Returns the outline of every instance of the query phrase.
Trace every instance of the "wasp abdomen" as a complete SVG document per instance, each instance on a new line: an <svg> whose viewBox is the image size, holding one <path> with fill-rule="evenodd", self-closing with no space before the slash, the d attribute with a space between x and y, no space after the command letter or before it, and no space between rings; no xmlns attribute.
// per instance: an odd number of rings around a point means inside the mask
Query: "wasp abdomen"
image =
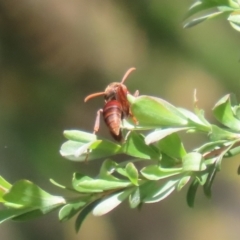
<svg viewBox="0 0 240 240"><path fill-rule="evenodd" d="M121 121L123 117L122 105L116 100L112 100L108 102L107 102L104 107L103 110L103 117L106 124L109 128L110 132L115 140L117 141L121 141L122 139L122 135L120 125L121 125Z"/></svg>

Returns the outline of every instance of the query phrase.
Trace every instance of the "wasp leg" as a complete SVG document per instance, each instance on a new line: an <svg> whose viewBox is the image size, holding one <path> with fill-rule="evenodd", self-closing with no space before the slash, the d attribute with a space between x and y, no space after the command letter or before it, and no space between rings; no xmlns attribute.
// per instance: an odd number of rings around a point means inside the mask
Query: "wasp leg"
<svg viewBox="0 0 240 240"><path fill-rule="evenodd" d="M139 95L139 90L136 90L134 94L133 95L134 97L138 97Z"/></svg>
<svg viewBox="0 0 240 240"><path fill-rule="evenodd" d="M138 125L139 122L138 121L134 115L130 112L129 115L136 126L137 125Z"/></svg>
<svg viewBox="0 0 240 240"><path fill-rule="evenodd" d="M95 119L94 129L93 133L96 134L94 133L98 132L100 125L100 115L103 111L103 109L99 109L97 112L96 121Z"/></svg>
<svg viewBox="0 0 240 240"><path fill-rule="evenodd" d="M129 111L129 115L136 126L137 124L138 126L138 121L134 115L132 113L130 109ZM138 97L139 95L139 90L136 90L134 94L133 95L134 97Z"/></svg>
<svg viewBox="0 0 240 240"><path fill-rule="evenodd" d="M97 112L96 119L95 121L93 134L97 134L95 133L98 132L100 125L100 114L104 111L101 109L100 108ZM85 163L87 163L90 152L90 150L88 149L86 154Z"/></svg>

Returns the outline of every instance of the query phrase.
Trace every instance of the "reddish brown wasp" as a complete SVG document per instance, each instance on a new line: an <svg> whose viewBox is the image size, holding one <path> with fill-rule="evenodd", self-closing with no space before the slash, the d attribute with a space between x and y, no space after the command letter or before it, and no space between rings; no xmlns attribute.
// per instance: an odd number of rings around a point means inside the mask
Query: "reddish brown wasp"
<svg viewBox="0 0 240 240"><path fill-rule="evenodd" d="M123 119L130 116L135 124L138 124L136 119L131 112L129 103L127 99L127 95L129 92L126 86L123 84L131 72L135 70L135 68L130 68L125 74L122 79L120 83L118 82L114 82L108 85L104 92L100 92L91 94L86 97L84 101L85 102L92 98L103 95L105 100L105 104L103 108L97 111L97 115L94 127L94 134L99 130L100 120L100 113L102 112L104 120L109 129L111 134L115 140L121 142L123 139L121 128L121 123ZM139 95L137 90L134 95L135 96Z"/></svg>

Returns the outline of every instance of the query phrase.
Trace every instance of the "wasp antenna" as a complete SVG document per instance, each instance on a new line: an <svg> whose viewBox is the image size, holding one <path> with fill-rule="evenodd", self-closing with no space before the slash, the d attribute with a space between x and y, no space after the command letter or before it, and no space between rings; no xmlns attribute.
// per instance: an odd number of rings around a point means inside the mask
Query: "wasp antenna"
<svg viewBox="0 0 240 240"><path fill-rule="evenodd" d="M136 70L137 69L133 67L133 68L128 69L128 70L123 77L121 83L125 83L124 82L132 71Z"/></svg>
<svg viewBox="0 0 240 240"><path fill-rule="evenodd" d="M84 100L84 102L86 102L90 99L95 97L105 95L105 92L97 92L99 93L94 93L87 96Z"/></svg>

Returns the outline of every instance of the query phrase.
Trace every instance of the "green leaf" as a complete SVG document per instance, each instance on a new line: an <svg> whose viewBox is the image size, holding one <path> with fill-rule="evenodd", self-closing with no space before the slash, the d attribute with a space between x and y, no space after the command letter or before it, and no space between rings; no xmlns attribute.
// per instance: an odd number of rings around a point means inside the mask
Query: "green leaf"
<svg viewBox="0 0 240 240"><path fill-rule="evenodd" d="M176 133L174 133L172 134L167 136L158 143L158 148L159 146L160 151L173 158L175 158L180 159L186 155L186 151L180 138Z"/></svg>
<svg viewBox="0 0 240 240"><path fill-rule="evenodd" d="M88 215L99 202L100 201L98 198L97 200L93 202L88 205L81 211L76 220L75 225L75 229L77 233L79 231L82 224L87 215Z"/></svg>
<svg viewBox="0 0 240 240"><path fill-rule="evenodd" d="M13 218L14 221L25 221L29 220L28 221L42 216L45 215L50 212L57 209L58 208L62 205L57 204L55 205L51 205L43 207L42 207L39 209L35 209L31 211L29 211L25 213L20 215Z"/></svg>
<svg viewBox="0 0 240 240"><path fill-rule="evenodd" d="M183 27L185 28L189 28L197 25L198 24L203 22L203 21L211 19L223 14L224 14L224 12L220 10L214 10L213 12L209 13L202 13L202 15L198 17L192 18L194 19L189 20L185 23Z"/></svg>
<svg viewBox="0 0 240 240"><path fill-rule="evenodd" d="M179 181L177 187L177 191L179 191L188 183L191 178L191 176L187 175L188 176L183 176Z"/></svg>
<svg viewBox="0 0 240 240"><path fill-rule="evenodd" d="M92 142L97 140L97 136L95 134L89 133L83 131L73 130L65 130L64 133L63 133L66 138L70 140L84 143Z"/></svg>
<svg viewBox="0 0 240 240"><path fill-rule="evenodd" d="M240 15L238 10L238 12L236 11L234 12L232 12L229 16L227 20L229 21L231 25L235 30L240 31Z"/></svg>
<svg viewBox="0 0 240 240"><path fill-rule="evenodd" d="M213 165L209 167L208 172L209 173L205 184L204 183L203 189L206 196L210 198L211 196L211 190L214 179L216 175L217 169L216 165L214 163Z"/></svg>
<svg viewBox="0 0 240 240"><path fill-rule="evenodd" d="M65 199L61 197L51 195L48 193L44 191L36 185L29 181L25 180L20 180L13 185L8 193L6 193L3 197L6 202L16 204L20 206L29 207L38 207L39 209L46 210L46 208L53 206L65 204Z"/></svg>
<svg viewBox="0 0 240 240"><path fill-rule="evenodd" d="M188 190L187 195L187 203L189 207L194 207L194 204L195 198L199 184L198 180L196 179L194 179L191 184Z"/></svg>
<svg viewBox="0 0 240 240"><path fill-rule="evenodd" d="M124 168L118 166L116 169L116 172L125 177L127 177L126 169L122 169Z"/></svg>
<svg viewBox="0 0 240 240"><path fill-rule="evenodd" d="M0 187L3 188L5 192L10 189L12 185L8 182L1 176L0 177Z"/></svg>
<svg viewBox="0 0 240 240"><path fill-rule="evenodd" d="M169 103L162 99L154 97L148 96L144 96L144 95L137 97L136 98L131 95L128 95L128 99L131 104L131 110L133 114L137 119L139 122L140 127L141 126L154 127L162 128L161 127L167 126L171 127L172 126L176 127L181 126L186 126L188 123L187 119L182 114L178 109Z"/></svg>
<svg viewBox="0 0 240 240"><path fill-rule="evenodd" d="M234 95L232 95L228 94L219 100L214 107L213 110L214 115L219 122L233 130L238 131L240 130L240 121L236 118L232 109L231 102L232 101L234 101Z"/></svg>
<svg viewBox="0 0 240 240"><path fill-rule="evenodd" d="M160 166L163 168L174 168L178 165L182 163L182 159L180 159L174 158L169 156L164 153L162 153L162 156L160 162Z"/></svg>
<svg viewBox="0 0 240 240"><path fill-rule="evenodd" d="M192 152L187 154L183 157L183 171L202 171L206 169L206 164L205 166L204 160L201 154L196 152Z"/></svg>
<svg viewBox="0 0 240 240"><path fill-rule="evenodd" d="M128 181L124 180L118 180L112 181L101 179L93 179L87 176L82 176L81 174L75 173L73 179L73 185L74 189L80 192L86 192L84 193L93 192L100 192L108 190L123 188L130 186L132 186L132 183Z"/></svg>
<svg viewBox="0 0 240 240"><path fill-rule="evenodd" d="M155 147L150 145L151 146L146 145L143 136L136 132L131 132L128 137L126 142L122 145L122 147L121 151L126 154L137 158L148 159L159 159L159 153L157 152Z"/></svg>
<svg viewBox="0 0 240 240"><path fill-rule="evenodd" d="M221 166L222 160L225 155L228 155L229 150L233 147L236 142L237 144L237 141L228 142L231 144L223 150L221 152L216 158L216 161L215 162L217 170L219 171L221 170Z"/></svg>
<svg viewBox="0 0 240 240"><path fill-rule="evenodd" d="M197 115L193 113L188 110L182 108L178 108L179 111L187 118L189 123L188 125L189 127L187 128L191 129L191 127L194 127L194 129L196 128L198 130L209 131L210 127L208 126L210 125L206 119L205 119L204 115L204 111L198 109L198 115Z"/></svg>
<svg viewBox="0 0 240 240"><path fill-rule="evenodd" d="M28 208L11 209L13 208L5 209L0 210L0 224L8 220L12 219L25 213L30 212L36 209L37 208L31 207L26 207Z"/></svg>
<svg viewBox="0 0 240 240"><path fill-rule="evenodd" d="M131 208L135 208L139 206L141 203L141 197L140 188L138 187L136 187L134 191L130 194L129 199L129 203Z"/></svg>
<svg viewBox="0 0 240 240"><path fill-rule="evenodd" d="M210 138L212 141L225 140L230 140L239 139L239 134L233 133L218 127L219 126L213 125L212 126L212 130L210 134Z"/></svg>
<svg viewBox="0 0 240 240"><path fill-rule="evenodd" d="M146 179L151 180L158 180L170 177L181 173L182 172L182 168L162 168L156 165L150 165L146 167L145 167L140 171L141 173Z"/></svg>
<svg viewBox="0 0 240 240"><path fill-rule="evenodd" d="M113 176L112 177L112 172L113 174L118 164L115 162L109 159L108 159L104 161L102 165L100 170L99 177L101 179L108 180L112 181L111 180L115 181L119 179Z"/></svg>
<svg viewBox="0 0 240 240"><path fill-rule="evenodd" d="M121 148L121 146L112 142L105 140L97 140L93 142L87 143L83 143L70 140L66 142L61 146L60 154L64 157L70 160L76 161L80 161L93 160L105 157L108 157L119 153L119 151ZM90 148L89 152L86 151Z"/></svg>
<svg viewBox="0 0 240 240"><path fill-rule="evenodd" d="M208 170L207 170L203 172L195 173L195 176L201 186L203 186L206 182L209 174Z"/></svg>
<svg viewBox="0 0 240 240"><path fill-rule="evenodd" d="M189 127L183 127L179 128L170 128L157 130L152 132L145 137L145 142L148 146L150 144L158 141L173 133L189 129Z"/></svg>
<svg viewBox="0 0 240 240"><path fill-rule="evenodd" d="M232 107L233 112L235 116L239 121L240 119L240 106L238 105L236 105Z"/></svg>
<svg viewBox="0 0 240 240"><path fill-rule="evenodd" d="M11 187L12 185L5 180L1 175L0 178L0 202L5 202L5 201L2 197Z"/></svg>
<svg viewBox="0 0 240 240"><path fill-rule="evenodd" d="M66 204L66 205L61 208L59 212L59 219L60 221L64 221L68 220L78 213L86 204L86 202L84 201L78 201L80 202Z"/></svg>
<svg viewBox="0 0 240 240"><path fill-rule="evenodd" d="M228 152L223 156L226 157L231 157L239 154L240 152L240 146L236 146L236 147L231 148L233 149L228 150Z"/></svg>
<svg viewBox="0 0 240 240"><path fill-rule="evenodd" d="M134 185L138 186L138 171L134 164L132 163L128 163L126 166L126 172L127 176L129 179Z"/></svg>
<svg viewBox="0 0 240 240"><path fill-rule="evenodd" d="M172 179L168 181L167 182L156 189L154 189L153 187L152 192L149 192L147 197L145 197L142 201L146 203L151 203L158 202L164 199L170 195L176 188L177 185L179 181L178 177L177 179Z"/></svg>
<svg viewBox="0 0 240 240"><path fill-rule="evenodd" d="M216 149L217 149L225 144L227 144L227 141L225 140L217 140L219 141L211 142L207 143L196 149L194 151L201 153L204 153L212 151Z"/></svg>
<svg viewBox="0 0 240 240"><path fill-rule="evenodd" d="M228 11L232 11L236 8L239 8L239 4L235 3L237 2L226 0L216 0L218 1L212 0L197 0L199 1L195 1L191 6L185 18L186 19L196 14L201 12L205 12L206 10L210 10L214 11L214 8L216 8L216 12L218 8L220 12Z"/></svg>
<svg viewBox="0 0 240 240"><path fill-rule="evenodd" d="M133 190L134 189L126 189L126 190L119 192L115 194L109 196L104 199L94 207L93 211L93 215L98 216L104 215L112 210L120 204L130 195Z"/></svg>

